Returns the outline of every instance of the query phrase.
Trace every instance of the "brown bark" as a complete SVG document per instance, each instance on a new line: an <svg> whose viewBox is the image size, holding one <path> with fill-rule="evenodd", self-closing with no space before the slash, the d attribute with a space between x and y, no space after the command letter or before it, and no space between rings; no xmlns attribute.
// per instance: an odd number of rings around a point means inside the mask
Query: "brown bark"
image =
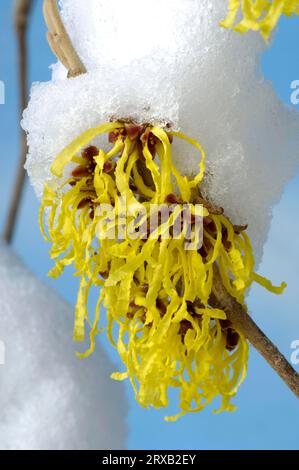
<svg viewBox="0 0 299 470"><path fill-rule="evenodd" d="M228 318L233 324L236 329L242 332L256 349L265 359L268 363L284 381L299 399L299 375L289 363L278 349L256 324L243 307L228 293L223 284L217 267L214 271L213 290L213 294L210 300L213 307L223 309L226 313Z"/></svg>

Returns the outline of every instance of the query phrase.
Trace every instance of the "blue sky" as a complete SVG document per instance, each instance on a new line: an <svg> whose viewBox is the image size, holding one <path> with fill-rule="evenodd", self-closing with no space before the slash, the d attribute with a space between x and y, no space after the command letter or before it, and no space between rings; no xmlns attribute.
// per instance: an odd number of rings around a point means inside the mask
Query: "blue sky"
<svg viewBox="0 0 299 470"><path fill-rule="evenodd" d="M134 401L130 388L126 389L130 403L128 448L136 449L299 449L299 435L298 431L299 411L298 402L291 393L260 356L252 349L247 379L241 388L235 402L238 406L238 411L232 414L214 415L209 409L200 414L186 416L177 423L164 423L164 411L142 410ZM289 286L283 297L273 297L258 287L252 289L249 299L249 306L257 322L289 358L291 353L290 343L299 337L298 285L299 273L299 220L298 215L299 179L299 174L289 185L280 203L274 210L273 221L260 271L275 281L286 280ZM18 130L16 54L16 47L11 18L13 0L0 0L0 80L4 81L6 88L6 106L0 106L0 147L1 151L0 168L0 229L3 228L9 198L12 188L18 155ZM51 281L46 275L51 265L47 253L48 248L39 233L37 221L38 203L29 184L27 183L14 243L15 250L36 275L54 288L71 304L75 302L77 285L70 271L59 281ZM280 99L290 106L290 83L299 77L299 17L289 20L282 20L272 45L264 55L262 60L265 77L271 81ZM41 13L42 0L36 0L29 37L30 59L30 82L48 80L50 76L48 67L54 60L44 38L45 28ZM113 360L119 365L117 356L102 339ZM285 238L286 230L292 226L292 236Z"/></svg>

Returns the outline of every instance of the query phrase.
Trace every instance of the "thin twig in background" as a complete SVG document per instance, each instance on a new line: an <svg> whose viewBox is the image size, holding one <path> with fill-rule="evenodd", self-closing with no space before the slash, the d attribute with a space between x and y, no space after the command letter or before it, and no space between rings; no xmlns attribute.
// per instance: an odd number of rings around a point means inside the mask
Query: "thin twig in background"
<svg viewBox="0 0 299 470"><path fill-rule="evenodd" d="M265 359L274 370L284 381L295 395L299 398L299 375L277 348L255 323L244 308L229 294L224 286L217 267L214 271L213 288L213 293L209 301L212 307L220 308L226 312L228 319L233 323L234 327L243 333L249 341L255 348ZM68 76L73 77L86 72L86 68L77 54L63 25L57 5L56 0L44 0L44 11L46 22L50 30L47 36L50 46L59 59L67 68L69 72Z"/></svg>
<svg viewBox="0 0 299 470"><path fill-rule="evenodd" d="M27 34L29 16L33 5L33 0L16 0L15 6L14 17L15 30L17 35L19 64L19 85L20 95L19 100L20 118L27 104L27 92L28 88L27 79L27 42L26 38ZM9 243L12 241L15 230L19 207L22 197L26 175L24 167L26 159L27 149L26 135L24 131L21 131L21 140L20 157L17 174L14 186L11 203L8 214L4 235L4 239Z"/></svg>

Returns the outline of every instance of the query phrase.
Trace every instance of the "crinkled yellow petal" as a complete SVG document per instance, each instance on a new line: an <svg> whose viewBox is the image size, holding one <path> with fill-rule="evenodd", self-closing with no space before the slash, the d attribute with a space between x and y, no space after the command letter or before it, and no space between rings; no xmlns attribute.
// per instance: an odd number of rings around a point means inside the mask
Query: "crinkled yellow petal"
<svg viewBox="0 0 299 470"><path fill-rule="evenodd" d="M236 30L241 33L245 33L250 30L259 31L267 42L271 33L276 27L279 20L282 15L290 16L293 14L299 15L299 0L229 0L228 14L225 20L220 23L223 27ZM243 16L239 22L239 13Z"/></svg>

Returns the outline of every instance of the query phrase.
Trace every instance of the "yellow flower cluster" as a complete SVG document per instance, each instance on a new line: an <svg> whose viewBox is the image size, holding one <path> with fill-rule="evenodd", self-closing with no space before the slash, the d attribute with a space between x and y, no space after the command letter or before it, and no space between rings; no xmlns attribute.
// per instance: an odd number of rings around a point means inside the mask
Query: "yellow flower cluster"
<svg viewBox="0 0 299 470"><path fill-rule="evenodd" d="M202 197L200 186L205 172L205 154L199 143L177 132L170 132L155 126L139 126L133 123L113 122L89 130L68 146L56 159L52 167L53 179L46 184L41 210L40 224L45 238L52 243L51 256L56 263L50 275L57 278L69 264L73 264L81 280L75 316L74 340L83 342L86 324L90 327L90 349L79 357L86 357L94 350L96 334L102 331L100 313L102 304L106 309L107 333L111 342L117 349L124 365L124 372L112 374L115 380L130 379L136 399L142 406L167 407L169 387L179 388L179 415L167 418L172 421L187 412L200 411L216 397L222 397L221 410L233 411L234 407L230 402L247 373L248 343L242 332L236 330L227 318L225 312L212 306L213 269L217 264L226 290L244 305L246 292L254 280L273 292L281 293L285 287L276 288L268 281L254 273L254 260L250 242L245 232L246 227L236 227L229 220L222 209L216 208ZM199 173L192 179L182 176L172 162L172 139L181 139L194 147L200 154ZM188 229L184 225L180 237L173 237L174 226L186 209L187 203L192 227L200 216L203 224L203 245L187 251L185 247ZM157 227L151 230L147 218L151 207L165 203L174 208L165 221L160 218ZM90 318L88 311L88 296L92 286L99 287L99 298L94 317ZM110 144L106 151L88 145L95 137L108 134ZM145 227L146 237L127 236L128 224L134 230ZM119 196L125 197L129 208L129 213L125 215ZM101 210L106 205L112 208L109 214ZM119 227L118 220L125 220L125 227ZM47 229L43 228L45 215L47 219ZM114 231L114 236L106 236ZM163 237L168 230L169 236Z"/></svg>
<svg viewBox="0 0 299 470"><path fill-rule="evenodd" d="M281 15L291 16L293 14L299 15L299 0L229 0L229 12L227 18L221 22L221 26L232 29L241 33L245 33L251 30L256 31L260 31L264 39L268 41L271 33L276 27ZM237 21L240 13L244 16L241 21Z"/></svg>

